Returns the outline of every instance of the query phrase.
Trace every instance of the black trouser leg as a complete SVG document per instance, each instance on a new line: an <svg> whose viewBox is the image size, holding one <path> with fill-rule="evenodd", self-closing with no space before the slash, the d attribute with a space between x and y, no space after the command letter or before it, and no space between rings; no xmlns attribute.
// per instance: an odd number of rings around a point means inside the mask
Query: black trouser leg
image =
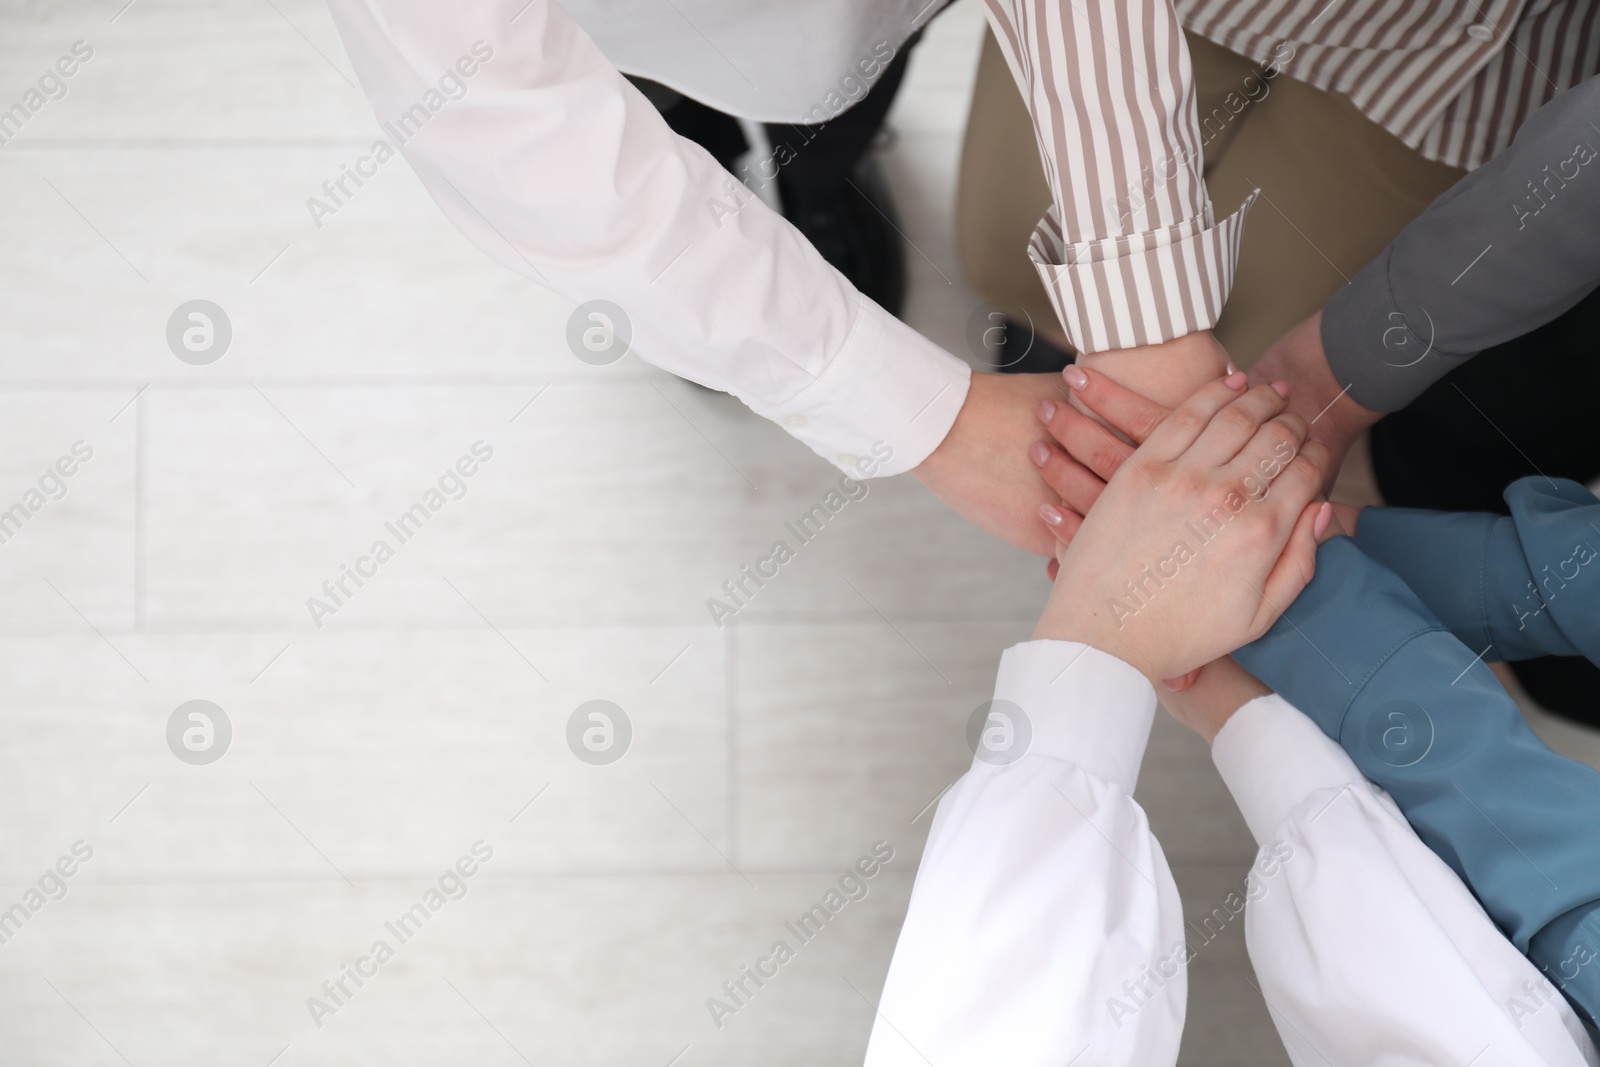
<svg viewBox="0 0 1600 1067"><path fill-rule="evenodd" d="M918 38L914 36L904 44L862 97L831 120L815 124L765 124L771 153L742 167L735 166L750 147L736 119L645 79L631 79L654 102L674 131L706 148L725 168L758 184L776 179L783 214L809 239L821 255L869 297L896 316L902 311L906 286L903 243L886 183L872 162L870 151L904 78L908 57ZM854 83L840 77L840 95Z"/></svg>
<svg viewBox="0 0 1600 1067"><path fill-rule="evenodd" d="M812 125L764 124L776 163L780 165L780 184L821 187L842 185L852 177L880 131L902 83L909 56L920 35L906 41L862 99L833 119Z"/></svg>

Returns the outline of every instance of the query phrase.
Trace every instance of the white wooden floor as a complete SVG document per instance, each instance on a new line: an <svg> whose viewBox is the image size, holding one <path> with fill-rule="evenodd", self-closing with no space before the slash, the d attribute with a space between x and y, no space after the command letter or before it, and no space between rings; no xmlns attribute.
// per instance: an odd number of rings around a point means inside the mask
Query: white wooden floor
<svg viewBox="0 0 1600 1067"><path fill-rule="evenodd" d="M1027 636L1047 589L1039 562L969 529L908 478L874 483L724 630L711 626L704 602L823 494L838 474L732 400L692 388L631 358L604 368L578 362L563 342L569 305L485 259L451 228L398 161L318 230L304 203L378 132L323 8L310 0L95 0L67 5L9 0L0 12L0 108L9 106L79 39L94 55L0 152L0 511L19 501L76 442L93 454L0 550L0 910L46 899L0 947L0 1060L9 1065L347 1065L360 1064L847 1065L859 1062L927 826L927 804L968 762L962 727L989 692L1000 649ZM888 165L911 242L911 322L958 353L976 297L960 280L951 236L955 161L982 21L972 0L935 22L902 93ZM1241 877L1254 851L1198 740L1161 719L1139 789L1191 907L1207 913ZM1232 929L1193 964L1185 1064L1281 1064L1285 1059L1247 976L1240 932ZM704 1005L878 840L895 854L869 891L719 1029ZM464 487L318 630L305 606L479 441L493 451ZM167 348L167 318L195 298L224 308L234 336L220 361L188 366ZM620 762L591 766L568 749L568 719L591 699L622 707L634 737ZM168 746L168 719L191 699L220 706L233 733L223 759L186 763ZM403 944L388 928L460 861L472 878L445 877L449 899ZM370 973L332 996L347 964ZM381 938L394 958L361 963Z"/></svg>

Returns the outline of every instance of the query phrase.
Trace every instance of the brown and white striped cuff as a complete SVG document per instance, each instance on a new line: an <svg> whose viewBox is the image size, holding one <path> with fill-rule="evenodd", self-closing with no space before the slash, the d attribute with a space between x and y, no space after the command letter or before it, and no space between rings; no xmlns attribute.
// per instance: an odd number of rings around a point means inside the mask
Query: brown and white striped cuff
<svg viewBox="0 0 1600 1067"><path fill-rule="evenodd" d="M1254 190L1231 216L1214 224L1209 203L1205 214L1163 230L1068 244L1063 239L1058 212L1053 205L1031 236L1029 252L1068 338L1080 352L1096 352L1158 343L1214 326L1231 290L1245 218L1260 191Z"/></svg>

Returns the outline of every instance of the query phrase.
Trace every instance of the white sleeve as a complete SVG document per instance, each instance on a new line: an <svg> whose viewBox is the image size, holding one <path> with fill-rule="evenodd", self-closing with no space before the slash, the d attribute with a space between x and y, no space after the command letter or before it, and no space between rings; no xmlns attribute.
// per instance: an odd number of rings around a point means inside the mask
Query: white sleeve
<svg viewBox="0 0 1600 1067"><path fill-rule="evenodd" d="M1154 714L1154 690L1134 668L1103 652L1072 642L1036 641L1014 646L1003 655L985 743L971 768L940 801L884 988L866 1059L866 1067L1052 1067L1102 1065L1168 1067L1176 1062L1186 1003L1186 954L1180 900L1167 863L1132 793Z"/></svg>
<svg viewBox="0 0 1600 1067"><path fill-rule="evenodd" d="M355 70L391 144L397 144L445 215L488 255L576 301L609 300L628 317L632 349L655 365L736 396L841 468L862 474L858 459L873 457L873 475L912 469L942 441L965 398L971 369L863 297L798 231L760 202L699 147L677 136L562 8L547 0L329 0L330 10Z"/></svg>
<svg viewBox="0 0 1600 1067"><path fill-rule="evenodd" d="M1600 1059L1574 1012L1551 983L1501 934L1459 878L1421 841L1388 795L1364 777L1346 753L1303 714L1276 695L1245 704L1220 731L1212 748L1214 760L1262 849L1247 881L1246 931L1249 953L1273 1019L1296 1067L1339 1065L1539 1064L1594 1066Z"/></svg>

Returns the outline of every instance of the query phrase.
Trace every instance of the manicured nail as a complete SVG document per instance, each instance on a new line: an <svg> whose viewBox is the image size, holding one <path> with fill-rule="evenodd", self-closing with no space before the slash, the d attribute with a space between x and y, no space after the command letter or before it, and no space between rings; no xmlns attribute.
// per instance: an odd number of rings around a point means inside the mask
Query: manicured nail
<svg viewBox="0 0 1600 1067"><path fill-rule="evenodd" d="M1314 521L1313 530L1314 538L1320 540L1328 528L1333 515L1331 503L1325 501L1320 508Z"/></svg>
<svg viewBox="0 0 1600 1067"><path fill-rule="evenodd" d="M1288 399L1291 391L1289 383L1285 381L1273 381L1270 386L1283 398Z"/></svg>
<svg viewBox="0 0 1600 1067"><path fill-rule="evenodd" d="M1073 389L1083 389L1088 383L1088 379L1086 374L1081 368L1074 364L1068 364L1063 371L1063 377Z"/></svg>
<svg viewBox="0 0 1600 1067"><path fill-rule="evenodd" d="M1231 375L1238 372L1238 368L1230 359L1226 363L1226 374Z"/></svg>
<svg viewBox="0 0 1600 1067"><path fill-rule="evenodd" d="M1246 386L1248 379L1246 373L1239 371L1235 371L1224 378L1224 383L1236 391L1241 390Z"/></svg>
<svg viewBox="0 0 1600 1067"><path fill-rule="evenodd" d="M1059 527L1065 519L1062 513L1054 506L1047 504L1042 504L1039 509L1040 516L1050 525L1054 527Z"/></svg>
<svg viewBox="0 0 1600 1067"><path fill-rule="evenodd" d="M1043 442L1035 442L1030 449L1030 456L1037 467L1044 468L1050 457L1050 448Z"/></svg>
<svg viewBox="0 0 1600 1067"><path fill-rule="evenodd" d="M1054 402L1047 399L1041 401L1038 411L1039 417L1042 422L1047 424L1052 421L1056 410L1056 406Z"/></svg>

